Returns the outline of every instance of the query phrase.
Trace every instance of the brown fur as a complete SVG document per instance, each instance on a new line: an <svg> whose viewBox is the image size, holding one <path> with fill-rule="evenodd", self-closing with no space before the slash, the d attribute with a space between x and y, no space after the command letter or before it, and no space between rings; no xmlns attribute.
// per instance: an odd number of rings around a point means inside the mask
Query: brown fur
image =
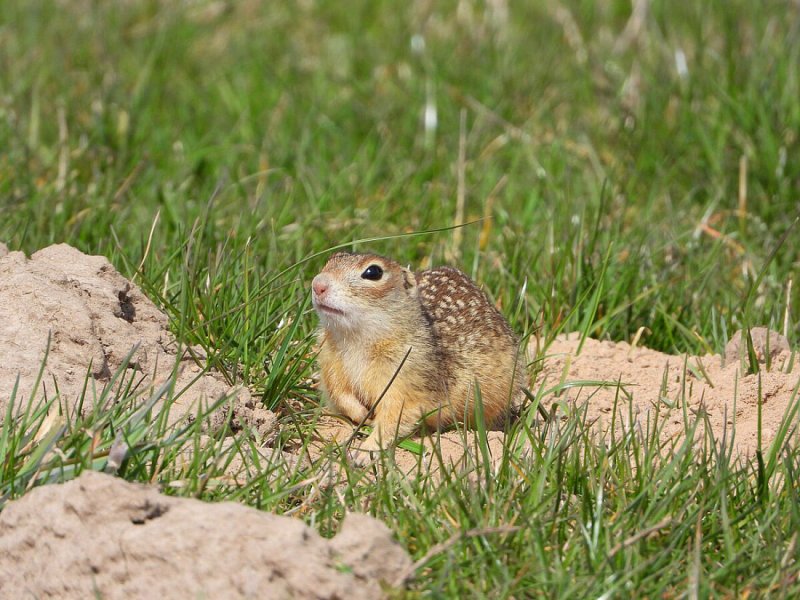
<svg viewBox="0 0 800 600"><path fill-rule="evenodd" d="M314 280L314 303L321 320L319 360L322 384L333 407L357 423L373 412L368 422L375 428L360 449L372 451L414 431L422 418L431 427L443 427L457 422L472 424L476 395L474 385L478 383L485 421L491 425L506 415L511 401L521 393L522 365L516 337L503 317L486 296L466 275L454 268L443 267L415 274L394 261L377 255L337 253L331 257L322 271ZM371 264L383 269L383 276L375 282L360 276ZM398 372L406 352L409 357ZM386 387L397 372L394 382Z"/></svg>

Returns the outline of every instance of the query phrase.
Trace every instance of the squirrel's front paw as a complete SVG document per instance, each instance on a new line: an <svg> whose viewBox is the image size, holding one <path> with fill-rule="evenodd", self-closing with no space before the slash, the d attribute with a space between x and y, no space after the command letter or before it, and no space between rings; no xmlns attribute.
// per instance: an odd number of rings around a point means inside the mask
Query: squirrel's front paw
<svg viewBox="0 0 800 600"><path fill-rule="evenodd" d="M362 467L368 465L374 459L374 453L381 451L381 445L374 431L363 442L356 446L351 446L348 450L348 458L351 464L358 467Z"/></svg>
<svg viewBox="0 0 800 600"><path fill-rule="evenodd" d="M373 460L374 456L373 451L365 450L361 448L352 447L347 450L347 459L350 464L355 467L367 467Z"/></svg>

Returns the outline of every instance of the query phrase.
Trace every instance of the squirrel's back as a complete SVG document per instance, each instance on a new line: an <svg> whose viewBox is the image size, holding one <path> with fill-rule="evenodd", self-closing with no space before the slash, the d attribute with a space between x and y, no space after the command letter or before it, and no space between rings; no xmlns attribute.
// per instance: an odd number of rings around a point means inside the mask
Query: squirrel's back
<svg viewBox="0 0 800 600"><path fill-rule="evenodd" d="M456 420L465 420L465 414L459 409L462 404L465 408L475 401L474 381L480 385L480 396L488 422L496 421L505 414L511 401L519 395L522 382L522 364L518 351L518 340L503 316L486 295L466 274L452 267L438 267L417 273L420 303L431 324L434 346L441 358L448 381L449 395L453 399Z"/></svg>

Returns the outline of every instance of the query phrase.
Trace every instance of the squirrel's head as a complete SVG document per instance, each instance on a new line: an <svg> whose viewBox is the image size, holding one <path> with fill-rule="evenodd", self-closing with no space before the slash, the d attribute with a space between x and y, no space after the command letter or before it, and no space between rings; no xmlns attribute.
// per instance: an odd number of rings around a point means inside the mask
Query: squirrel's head
<svg viewBox="0 0 800 600"><path fill-rule="evenodd" d="M391 328L393 315L403 315L407 307L418 307L417 280L413 272L393 260L374 254L356 254L340 252L331 256L323 269L312 281L312 302L323 327L329 330L356 331L367 334L373 332L377 334Z"/></svg>

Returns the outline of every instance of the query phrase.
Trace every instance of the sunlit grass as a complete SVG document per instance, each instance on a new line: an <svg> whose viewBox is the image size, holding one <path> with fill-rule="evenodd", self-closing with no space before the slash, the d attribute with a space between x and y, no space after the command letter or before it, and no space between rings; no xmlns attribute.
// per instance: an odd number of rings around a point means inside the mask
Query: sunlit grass
<svg viewBox="0 0 800 600"><path fill-rule="evenodd" d="M538 370L548 342L561 331L636 343L671 352L720 352L734 332L746 325L768 326L797 344L799 235L793 228L800 185L800 12L794 3L544 2L500 2L193 2L67 3L41 0L3 3L0 14L0 240L27 253L60 241L106 256L168 314L179 341L201 348L229 383L245 383L282 419L276 449L298 451L309 442L318 395L313 377L315 318L308 304L308 282L334 246L378 251L416 267L453 262L480 282L522 336L541 342L530 372ZM689 597L797 594L798 466L794 412L789 412L777 445L748 460L736 459L720 439L662 447L656 425L603 438L590 430L577 406L567 421L547 420L538 409L546 390L531 390L531 404L509 434L502 460L489 460L485 436L477 435L472 474L447 469L405 477L388 464L381 478L350 468L332 451L334 470L273 454L246 431L207 430L202 417L174 427L145 407L152 401L169 408L171 389L136 391L123 372L85 415L65 411L66 397L20 398L14 390L0 433L0 503L16 497L33 485L74 476L80 469L114 469L124 478L159 483L168 493L231 500L301 517L327 534L335 530L345 510L366 510L387 522L418 563L410 588L429 596ZM107 458L116 448L123 462L111 468Z"/></svg>

